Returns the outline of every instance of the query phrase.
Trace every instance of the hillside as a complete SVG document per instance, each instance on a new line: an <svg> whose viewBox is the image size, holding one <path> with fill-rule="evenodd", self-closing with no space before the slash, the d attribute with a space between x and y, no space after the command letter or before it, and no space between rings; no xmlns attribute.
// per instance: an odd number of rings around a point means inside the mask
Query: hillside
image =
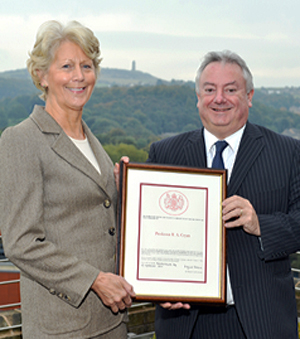
<svg viewBox="0 0 300 339"><path fill-rule="evenodd" d="M121 86L146 85L156 85L159 79L147 73L142 72L137 70L133 71L130 71L122 69L105 68L101 68L100 75L97 82L97 86L112 86L116 85Z"/></svg>
<svg viewBox="0 0 300 339"><path fill-rule="evenodd" d="M101 72L100 78L90 100L85 107L83 117L93 131L104 144L130 144L140 149L147 147L152 140L201 127L201 123L196 106L196 97L193 82L176 81L166 82L149 74L137 71L103 68ZM255 123L269 128L282 134L286 129L288 135L294 135L300 127L300 88L286 88L260 88L255 90L253 101L253 106L250 111L249 120ZM0 130L15 124L26 118L32 111L34 104L44 104L38 97L38 90L34 87L26 69L0 73Z"/></svg>
<svg viewBox="0 0 300 339"><path fill-rule="evenodd" d="M168 82L143 72L136 70L130 70L107 68L102 68L95 87L127 86L142 85L156 85L158 81L161 83L168 83ZM38 92L33 83L27 69L21 69L17 70L0 72L0 99L7 97L13 98L20 95L30 95Z"/></svg>
<svg viewBox="0 0 300 339"><path fill-rule="evenodd" d="M122 130L120 134L137 139L143 138L145 142L150 138L168 133L178 133L197 128L201 125L196 106L196 96L193 88L188 85L157 85L155 86L141 86L123 87L119 86L95 88L93 95L84 110L84 118L95 134L104 135L115 129ZM258 89L254 95L253 106L250 111L249 120L253 122L270 128L280 133L289 128L300 128L300 115L289 111L290 107L300 107L300 97L294 93L286 92L273 94L265 93L263 89ZM5 97L0 100L0 128L15 124L28 116L36 103L43 104L36 94L23 94L16 97Z"/></svg>

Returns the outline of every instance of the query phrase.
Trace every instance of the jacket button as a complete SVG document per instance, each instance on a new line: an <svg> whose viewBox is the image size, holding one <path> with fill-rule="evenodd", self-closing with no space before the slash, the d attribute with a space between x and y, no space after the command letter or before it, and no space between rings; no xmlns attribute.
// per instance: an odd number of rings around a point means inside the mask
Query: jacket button
<svg viewBox="0 0 300 339"><path fill-rule="evenodd" d="M65 295L64 298L66 301L71 301L71 298L69 296Z"/></svg>
<svg viewBox="0 0 300 339"><path fill-rule="evenodd" d="M111 205L111 203L109 199L105 199L103 204L105 208L109 208Z"/></svg>
<svg viewBox="0 0 300 339"><path fill-rule="evenodd" d="M110 227L108 233L112 236L116 235L115 234L115 228L114 227Z"/></svg>

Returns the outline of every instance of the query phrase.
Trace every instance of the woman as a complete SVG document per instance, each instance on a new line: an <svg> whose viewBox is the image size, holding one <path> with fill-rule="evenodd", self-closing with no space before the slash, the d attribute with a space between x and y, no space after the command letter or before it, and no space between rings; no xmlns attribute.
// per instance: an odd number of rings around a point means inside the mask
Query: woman
<svg viewBox="0 0 300 339"><path fill-rule="evenodd" d="M91 96L96 81L100 60L99 42L91 31L77 22L72 22L64 27L56 21L49 21L41 26L33 49L27 62L28 69L36 86L43 92L41 97L45 100L45 107L35 106L30 117L15 127L7 128L2 134L0 146L0 198L1 228L6 256L21 270L21 288L23 331L23 339L72 338L126 338L126 307L131 305L131 298L135 296L132 286L121 277L113 274L115 267L116 229L116 203L117 193L111 160L82 119L83 108Z"/></svg>

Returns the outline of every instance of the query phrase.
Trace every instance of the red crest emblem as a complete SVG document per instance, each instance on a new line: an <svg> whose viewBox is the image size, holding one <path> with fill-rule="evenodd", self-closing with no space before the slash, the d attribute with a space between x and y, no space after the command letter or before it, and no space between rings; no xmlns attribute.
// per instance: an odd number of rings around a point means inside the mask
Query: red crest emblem
<svg viewBox="0 0 300 339"><path fill-rule="evenodd" d="M159 202L160 207L165 213L173 215L178 215L182 214L187 211L188 205L189 205L188 200L185 195L180 192L176 191L167 191L160 197Z"/></svg>

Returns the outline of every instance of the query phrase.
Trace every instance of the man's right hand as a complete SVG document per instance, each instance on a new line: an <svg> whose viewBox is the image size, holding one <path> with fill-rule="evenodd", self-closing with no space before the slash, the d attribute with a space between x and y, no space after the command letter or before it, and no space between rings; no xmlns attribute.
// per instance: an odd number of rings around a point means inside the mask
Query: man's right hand
<svg viewBox="0 0 300 339"><path fill-rule="evenodd" d="M178 302L176 303L167 302L165 303L161 303L160 306L166 309L171 310L175 310L183 308L184 309L189 310L191 306L190 305L190 304Z"/></svg>

